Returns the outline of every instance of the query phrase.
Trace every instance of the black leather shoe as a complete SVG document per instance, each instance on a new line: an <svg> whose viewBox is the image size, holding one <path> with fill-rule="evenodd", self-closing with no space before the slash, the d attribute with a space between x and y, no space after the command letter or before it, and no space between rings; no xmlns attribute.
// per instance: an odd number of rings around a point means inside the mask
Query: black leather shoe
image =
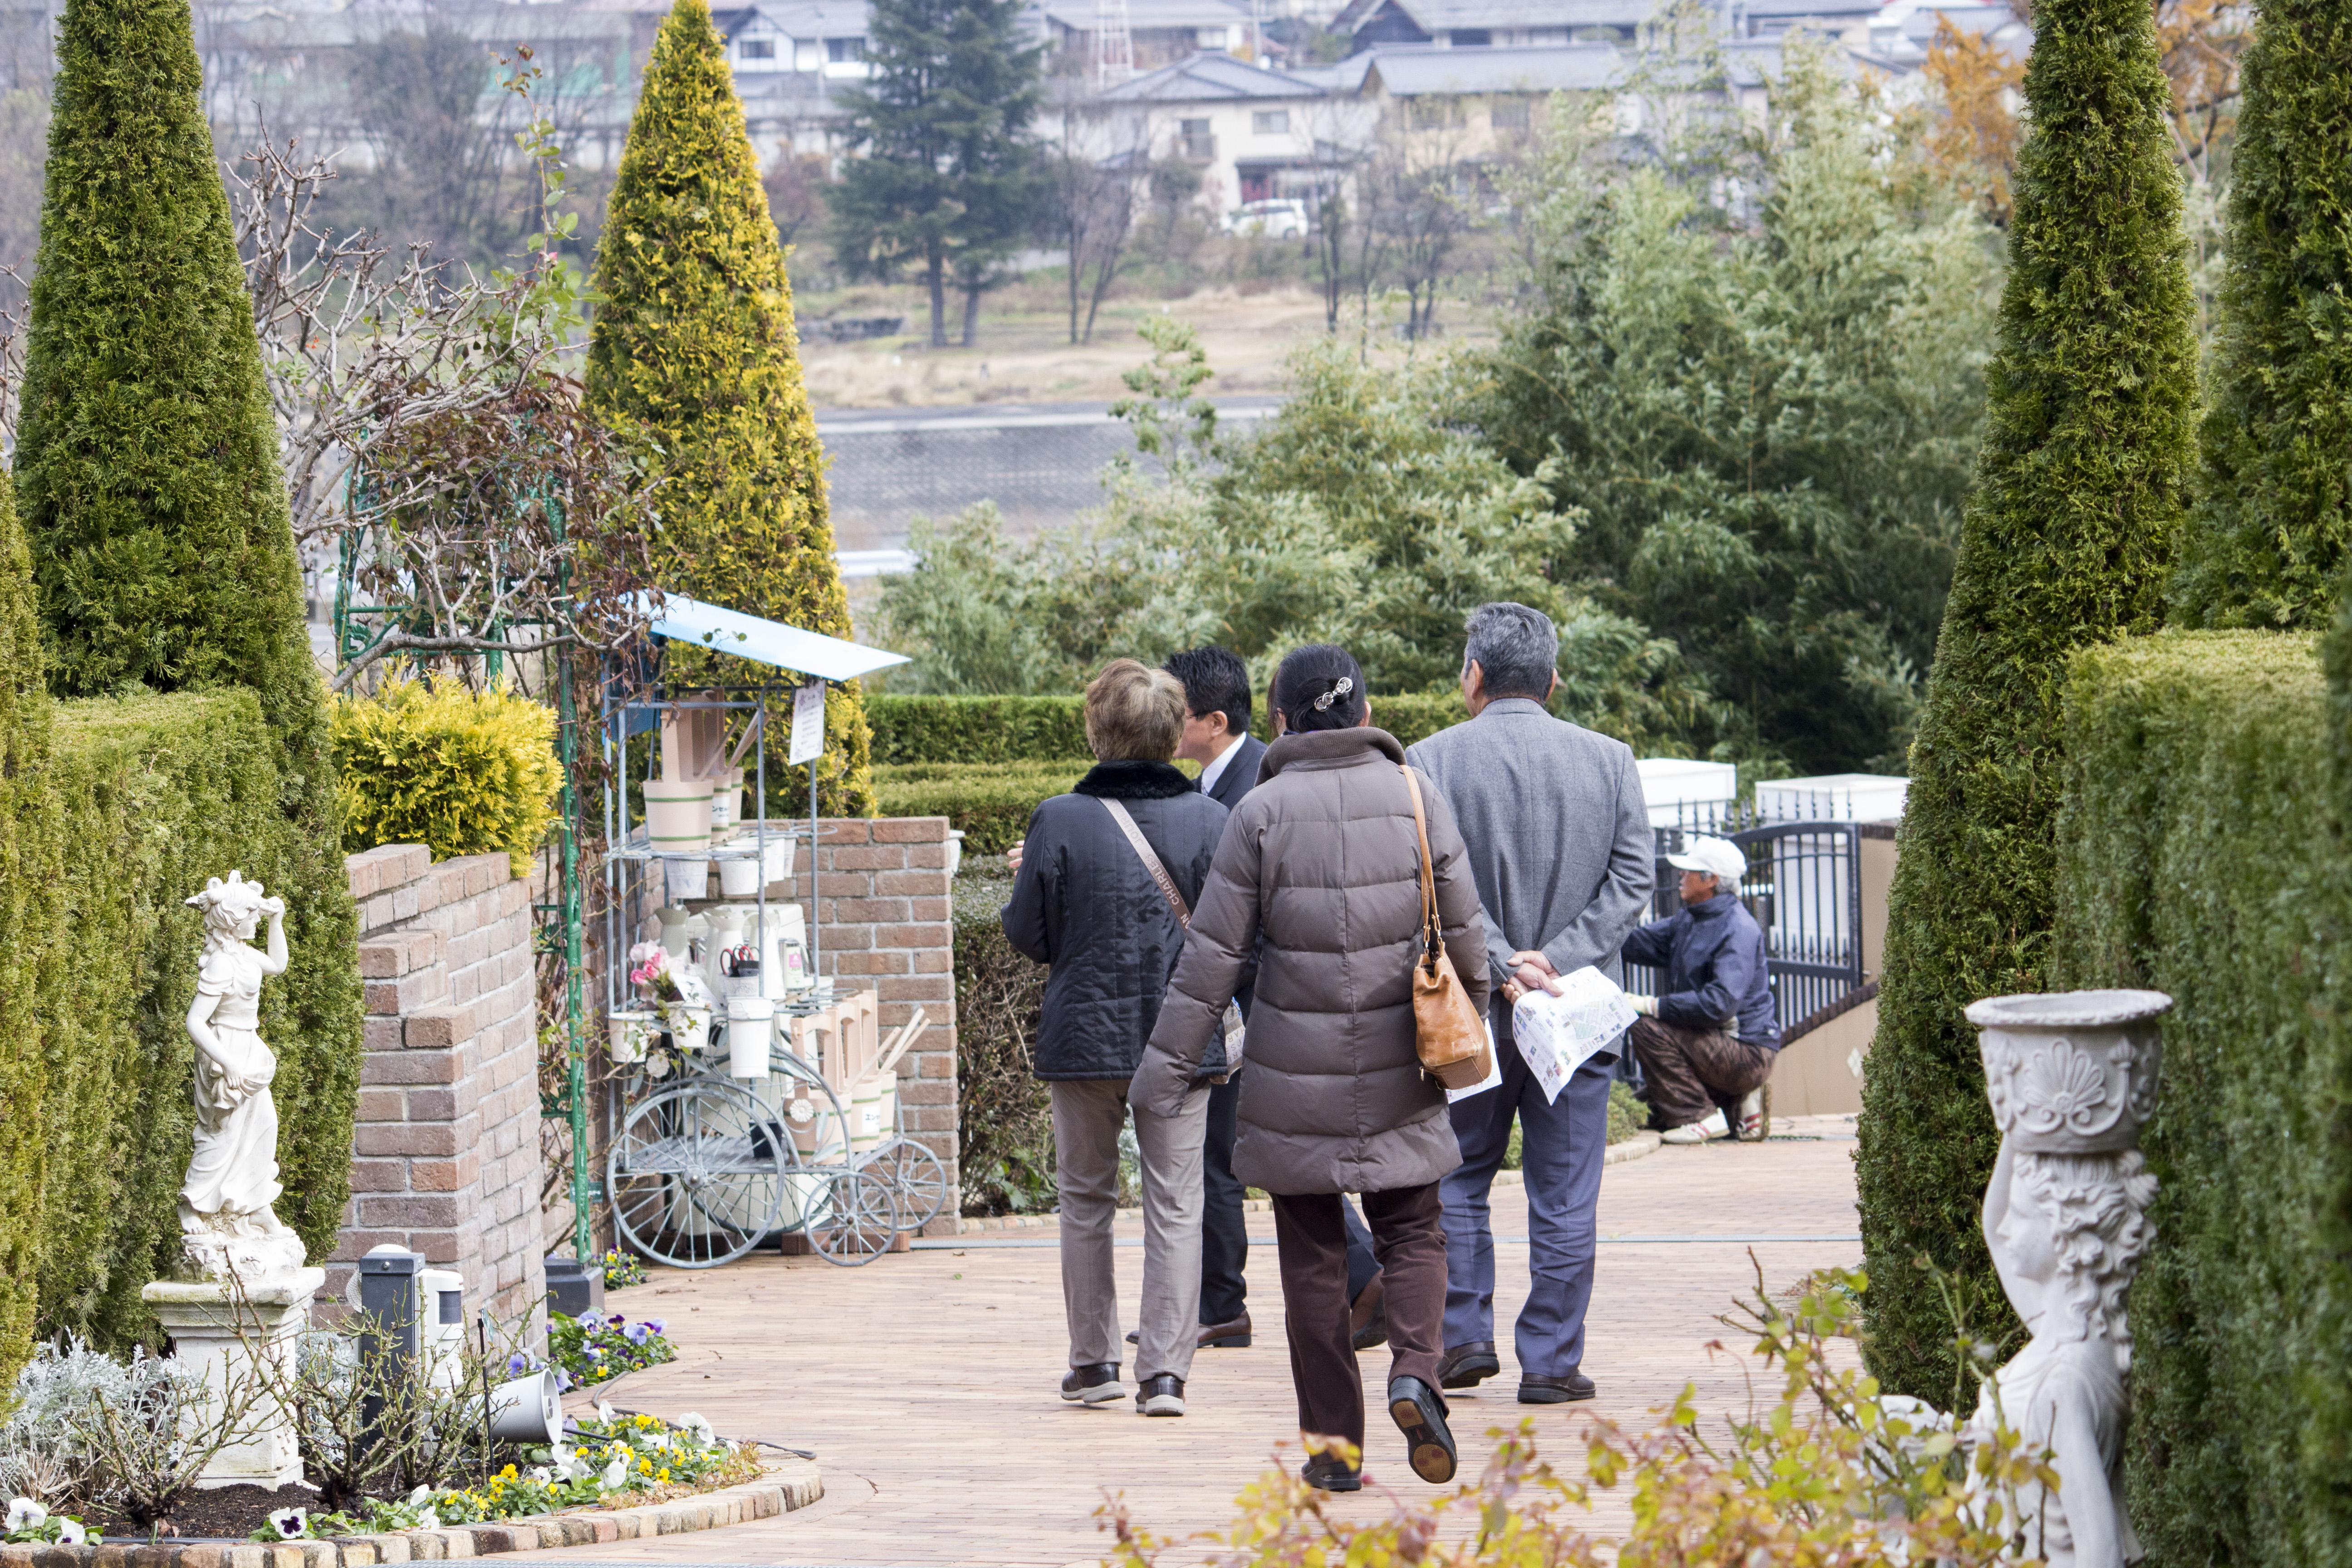
<svg viewBox="0 0 2352 1568"><path fill-rule="evenodd" d="M1377 1271L1351 1304L1350 1324L1352 1347L1359 1352L1384 1344L1388 1338L1384 1304L1384 1274Z"/></svg>
<svg viewBox="0 0 2352 1568"><path fill-rule="evenodd" d="M1356 1492L1361 1489L1362 1483L1360 1472L1334 1457L1319 1455L1309 1458L1302 1467L1301 1477L1308 1485L1328 1492Z"/></svg>
<svg viewBox="0 0 2352 1568"><path fill-rule="evenodd" d="M1421 1479L1435 1485L1454 1479L1457 1464L1457 1450L1445 1420L1446 1408L1442 1397L1417 1376L1392 1377L1388 1385L1389 1410L1392 1419L1408 1440L1411 1467Z"/></svg>
<svg viewBox="0 0 2352 1568"><path fill-rule="evenodd" d="M1499 1373L1500 1365L1494 1342L1478 1342L1447 1348L1442 1358L1438 1369L1441 1385L1446 1389L1469 1388Z"/></svg>
<svg viewBox="0 0 2352 1568"><path fill-rule="evenodd" d="M1061 1397L1066 1401L1092 1405L1107 1403L1122 1397L1124 1391L1119 1383L1120 1363L1097 1363L1072 1369L1061 1382Z"/></svg>
<svg viewBox="0 0 2352 1568"><path fill-rule="evenodd" d="M1523 1374L1517 1391L1517 1403L1529 1405L1544 1405L1590 1400L1595 1396L1596 1386L1591 1379L1573 1371L1561 1376Z"/></svg>
<svg viewBox="0 0 2352 1568"><path fill-rule="evenodd" d="M1196 1348L1248 1348L1252 1342L1252 1322L1245 1310L1239 1318L1224 1323L1200 1325ZM1131 1331L1125 1335L1126 1343L1139 1344L1139 1331Z"/></svg>
<svg viewBox="0 0 2352 1568"><path fill-rule="evenodd" d="M1173 1374L1162 1373L1142 1380L1135 1395L1139 1414L1148 1416L1181 1416L1185 1414L1183 1381Z"/></svg>

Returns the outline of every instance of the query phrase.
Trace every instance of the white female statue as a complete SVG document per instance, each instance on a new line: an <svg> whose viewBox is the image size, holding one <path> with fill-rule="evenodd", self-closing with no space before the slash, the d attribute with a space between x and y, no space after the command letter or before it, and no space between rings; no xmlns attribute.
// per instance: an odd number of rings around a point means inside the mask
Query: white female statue
<svg viewBox="0 0 2352 1568"><path fill-rule="evenodd" d="M185 900L205 915L205 937L196 995L186 1016L186 1028L196 1047L194 1096L196 1122L192 1157L178 1208L188 1260L207 1278L252 1280L299 1269L304 1264L304 1244L276 1216L272 1205L282 1191L275 1155L278 1125L270 1088L278 1063L257 1030L261 980L285 973L289 960L283 928L284 902L233 869L226 881L212 878L204 891ZM263 916L268 920L267 953L247 945Z"/></svg>
<svg viewBox="0 0 2352 1568"><path fill-rule="evenodd" d="M1974 1003L1966 1016L1979 1026L1990 1094L2002 1142L1984 1203L1983 1231L2003 1289L2032 1337L2024 1349L1987 1381L1969 1433L1987 1438L1997 1420L2018 1431L2025 1452L2051 1451L2061 1484L2055 1493L2030 1485L2020 1498L2022 1552L2058 1568L2123 1568L2142 1555L2122 1501L2122 1452L2131 1350L2125 1296L2153 1234L2145 1215L2158 1187L2136 1145L2139 1129L2154 1108L2158 1059L2156 1020L2171 1004L2161 993L2105 991L2001 997Z"/></svg>

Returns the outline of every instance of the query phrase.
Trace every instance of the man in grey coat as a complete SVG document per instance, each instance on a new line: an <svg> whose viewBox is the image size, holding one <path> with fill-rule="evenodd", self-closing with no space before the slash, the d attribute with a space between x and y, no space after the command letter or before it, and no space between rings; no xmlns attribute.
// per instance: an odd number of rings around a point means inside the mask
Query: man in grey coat
<svg viewBox="0 0 2352 1568"><path fill-rule="evenodd" d="M1616 973L1618 949L1646 911L1653 886L1653 839L1634 758L1626 744L1552 717L1543 706L1557 684L1558 635L1549 617L1521 604L1483 605L1469 617L1462 690L1472 719L1412 746L1407 758L1444 793L1465 843L1484 915L1501 1085L1454 1101L1450 1109L1463 1162L1443 1183L1449 1279L1442 1385L1466 1388L1500 1372L1493 1325L1494 1262L1488 1195L1516 1116L1521 1124L1531 1253L1529 1294L1515 1325L1520 1403L1549 1404L1592 1397L1594 1384L1580 1371L1595 1257L1597 1202L1605 1146L1612 1050L1597 1055L1549 1102L1512 1038L1511 1004L1520 994L1588 964Z"/></svg>

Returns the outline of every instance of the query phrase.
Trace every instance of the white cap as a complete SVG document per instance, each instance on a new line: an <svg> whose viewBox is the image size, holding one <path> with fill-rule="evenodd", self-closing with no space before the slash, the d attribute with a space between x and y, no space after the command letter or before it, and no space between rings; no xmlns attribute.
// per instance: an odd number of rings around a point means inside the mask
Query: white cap
<svg viewBox="0 0 2352 1568"><path fill-rule="evenodd" d="M1717 878L1721 889L1736 891L1738 881L1747 874L1748 861L1739 847L1727 839L1715 837L1701 837L1692 839L1682 853L1666 857L1668 864L1682 870L1711 875Z"/></svg>

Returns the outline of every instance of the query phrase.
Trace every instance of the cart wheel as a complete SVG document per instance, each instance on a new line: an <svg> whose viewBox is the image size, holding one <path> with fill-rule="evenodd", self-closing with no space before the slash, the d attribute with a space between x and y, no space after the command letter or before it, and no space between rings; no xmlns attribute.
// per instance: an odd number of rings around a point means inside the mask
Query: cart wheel
<svg viewBox="0 0 2352 1568"><path fill-rule="evenodd" d="M806 1203L806 1233L814 1253L843 1268L862 1266L888 1249L898 1227L898 1205L888 1184L870 1170L856 1169L831 1172Z"/></svg>
<svg viewBox="0 0 2352 1568"><path fill-rule="evenodd" d="M617 1232L631 1249L654 1261L682 1268L708 1268L740 1258L776 1228L783 1194L783 1172L795 1163L789 1136L754 1096L722 1079L698 1078L662 1091L630 1110L607 1157L606 1184Z"/></svg>
<svg viewBox="0 0 2352 1568"><path fill-rule="evenodd" d="M860 1167L872 1172L889 1185L898 1205L900 1227L918 1232L943 1210L949 1193L943 1165L927 1146L901 1136L881 1146L860 1161Z"/></svg>

